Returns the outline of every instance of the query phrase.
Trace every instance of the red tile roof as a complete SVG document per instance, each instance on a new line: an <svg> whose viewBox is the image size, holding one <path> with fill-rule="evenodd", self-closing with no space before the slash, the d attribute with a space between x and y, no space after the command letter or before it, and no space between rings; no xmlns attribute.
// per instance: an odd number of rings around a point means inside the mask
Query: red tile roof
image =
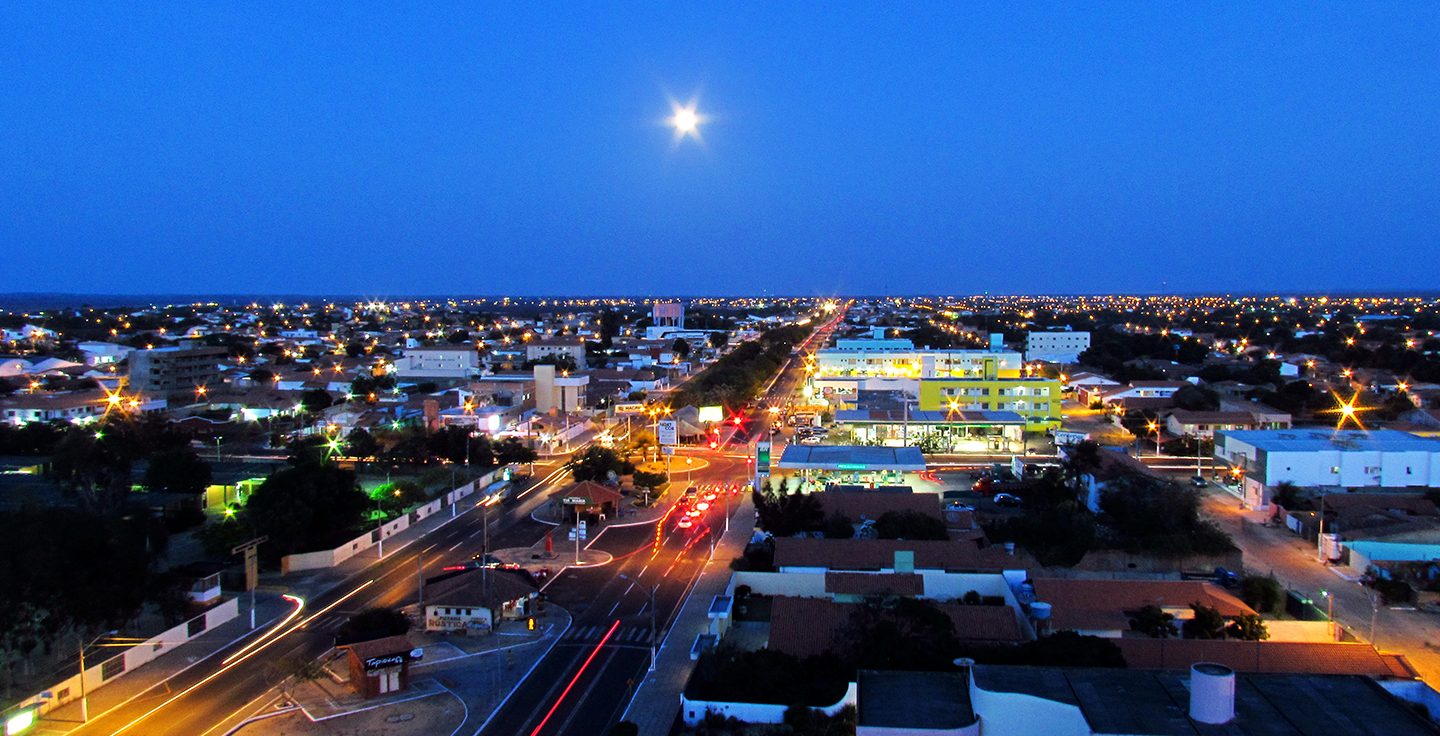
<svg viewBox="0 0 1440 736"><path fill-rule="evenodd" d="M801 657L806 657L846 648L850 644L842 639L845 628L853 611L862 604L834 602L826 599L777 596L773 599L770 628L767 648ZM1025 638L1013 608L1009 606L969 606L951 603L935 605L951 617L957 638L963 642L987 644L1023 642Z"/></svg>
<svg viewBox="0 0 1440 736"><path fill-rule="evenodd" d="M828 572L825 575L825 592L835 594L852 594L859 595L886 594L912 596L920 596L924 594L924 581L922 576L917 574L888 574Z"/></svg>
<svg viewBox="0 0 1440 736"><path fill-rule="evenodd" d="M1129 629L1127 614L1152 604L1168 607L1184 607L1196 602L1218 609L1225 617L1256 613L1242 601L1214 584L1202 581L1153 581L1034 578L1036 599L1051 604L1053 627L1057 630Z"/></svg>
<svg viewBox="0 0 1440 736"><path fill-rule="evenodd" d="M1403 656L1378 652L1368 644L1349 642L1247 642L1235 640L1199 640L1135 638L1112 639L1121 649L1128 666L1133 669L1187 669L1196 662L1216 662L1247 673L1350 674L1386 678L1415 679L1415 671Z"/></svg>
<svg viewBox="0 0 1440 736"><path fill-rule="evenodd" d="M893 567L896 550L913 551L915 568L967 571L998 571L1006 569L1027 569L1036 567L1034 560L1025 554L1010 555L999 545L980 549L974 542L908 540L824 539L794 537L775 539L774 564L778 567L809 567L836 570L876 570Z"/></svg>

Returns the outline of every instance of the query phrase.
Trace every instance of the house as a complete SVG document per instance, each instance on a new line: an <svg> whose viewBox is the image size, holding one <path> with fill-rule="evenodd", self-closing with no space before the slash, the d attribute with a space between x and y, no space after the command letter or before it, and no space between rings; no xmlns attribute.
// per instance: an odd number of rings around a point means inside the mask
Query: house
<svg viewBox="0 0 1440 736"><path fill-rule="evenodd" d="M490 634L503 621L529 618L533 615L538 589L525 572L501 569L465 570L454 576L425 585L423 615L426 631L469 634Z"/></svg>
<svg viewBox="0 0 1440 736"><path fill-rule="evenodd" d="M1197 602L1215 609L1228 618L1255 613L1248 605L1213 583L1202 581L1113 580L1042 578L1031 578L1036 600L1051 605L1051 631L1075 631L1083 635L1120 639L1130 630L1129 621L1133 614L1148 605L1155 605L1179 619L1191 617L1190 604Z"/></svg>
<svg viewBox="0 0 1440 736"><path fill-rule="evenodd" d="M583 518L594 515L603 518L614 518L618 505L625 499L622 494L607 487L591 481L584 481L572 485L556 496L565 500L568 511L575 517Z"/></svg>
<svg viewBox="0 0 1440 736"><path fill-rule="evenodd" d="M1165 418L1166 433L1178 437L1197 437L1205 439L1212 439L1216 430L1245 430L1259 428L1259 423L1253 415L1247 412L1205 411L1191 411L1180 409L1174 409Z"/></svg>
<svg viewBox="0 0 1440 736"><path fill-rule="evenodd" d="M579 367L586 366L585 345L583 340L575 339L554 338L526 342L525 347L526 361L536 361L551 357L560 358L569 358L572 364Z"/></svg>
<svg viewBox="0 0 1440 736"><path fill-rule="evenodd" d="M346 651L349 668L349 684L365 700L409 689L409 663L419 656L408 636L400 635L343 645L336 647Z"/></svg>
<svg viewBox="0 0 1440 736"><path fill-rule="evenodd" d="M1031 558L999 546L992 546L981 549L974 543L961 541L852 539L821 539L802 537L775 538L774 565L781 572L867 571L999 572L1006 569L1024 569L1036 566Z"/></svg>
<svg viewBox="0 0 1440 736"><path fill-rule="evenodd" d="M1089 385L1079 387L1077 396L1083 405L1092 405L1098 403L1110 406L1125 406L1127 400L1136 399L1168 399L1181 389L1195 384L1186 381L1134 381L1124 386Z"/></svg>

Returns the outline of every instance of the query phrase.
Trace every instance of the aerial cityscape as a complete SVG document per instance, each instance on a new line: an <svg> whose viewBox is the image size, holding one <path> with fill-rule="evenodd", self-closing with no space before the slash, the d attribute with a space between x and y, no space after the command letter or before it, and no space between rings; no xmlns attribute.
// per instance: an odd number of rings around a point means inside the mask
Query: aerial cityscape
<svg viewBox="0 0 1440 736"><path fill-rule="evenodd" d="M0 443L0 719L4 736L727 736L1440 734L1440 207L1432 183L1440 179L1440 7L1424 4L1085 5L559 6L132 7L0 8Z"/></svg>

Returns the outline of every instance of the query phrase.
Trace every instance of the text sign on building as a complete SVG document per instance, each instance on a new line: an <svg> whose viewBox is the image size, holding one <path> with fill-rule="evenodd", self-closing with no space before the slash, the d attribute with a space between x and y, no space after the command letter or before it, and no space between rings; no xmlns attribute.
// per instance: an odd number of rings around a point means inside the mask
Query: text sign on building
<svg viewBox="0 0 1440 736"><path fill-rule="evenodd" d="M768 476L770 473L771 451L771 443L763 441L756 443L756 474L762 476Z"/></svg>
<svg viewBox="0 0 1440 736"><path fill-rule="evenodd" d="M621 403L614 406L614 413L617 415L636 415L645 413L645 405L641 403Z"/></svg>
<svg viewBox="0 0 1440 736"><path fill-rule="evenodd" d="M658 442L662 445L668 445L672 446L677 444L678 424L676 420L662 420L657 423L657 434Z"/></svg>

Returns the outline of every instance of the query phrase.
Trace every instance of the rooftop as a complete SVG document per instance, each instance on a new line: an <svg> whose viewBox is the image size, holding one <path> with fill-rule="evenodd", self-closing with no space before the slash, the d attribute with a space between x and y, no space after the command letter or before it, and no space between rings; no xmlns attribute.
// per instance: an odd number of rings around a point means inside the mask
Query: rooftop
<svg viewBox="0 0 1440 736"><path fill-rule="evenodd" d="M1241 736L1299 736L1303 734L1367 734L1391 736L1434 735L1434 728L1371 680L1363 676L1285 674L1281 675L1238 674L1236 680L1236 718L1226 725L1210 726L1189 719L1189 672L1094 668L1042 668L978 665L973 668L976 686L985 691L1019 693L1079 707L1092 732L1110 734L1143 734L1157 736L1200 736L1208 733Z"/></svg>
<svg viewBox="0 0 1440 736"><path fill-rule="evenodd" d="M868 470L883 470L920 472L926 470L926 463L920 449L913 447L898 448L865 446L811 446L792 444L786 446L778 465L783 469Z"/></svg>
<svg viewBox="0 0 1440 736"><path fill-rule="evenodd" d="M858 673L859 681L858 725L869 728L890 728L948 730L963 728L977 722L970 701L967 679L964 673L933 672L879 671L863 670Z"/></svg>
<svg viewBox="0 0 1440 736"><path fill-rule="evenodd" d="M1268 452L1310 452L1329 451L1352 452L1423 452L1440 453L1440 440L1392 430L1247 430L1222 432L1223 437L1236 440Z"/></svg>

